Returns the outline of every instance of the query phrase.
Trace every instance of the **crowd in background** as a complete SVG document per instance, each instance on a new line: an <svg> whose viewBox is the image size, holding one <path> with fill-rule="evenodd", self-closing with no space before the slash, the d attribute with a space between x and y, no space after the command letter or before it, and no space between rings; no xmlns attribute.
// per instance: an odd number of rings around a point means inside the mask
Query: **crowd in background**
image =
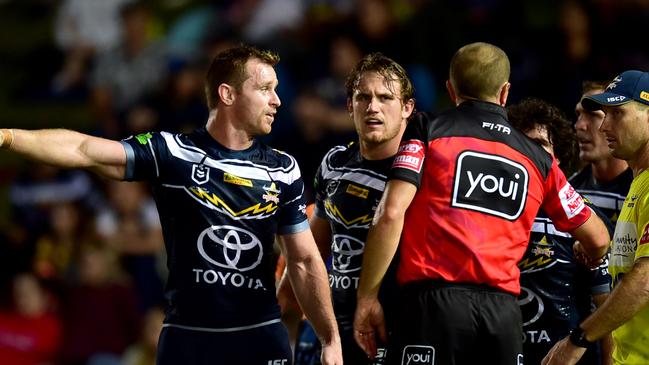
<svg viewBox="0 0 649 365"><path fill-rule="evenodd" d="M504 49L512 60L511 104L531 95L549 101L571 116L583 80L608 80L624 69L648 69L649 54L642 36L649 21L649 3L641 0L544 1L472 0L449 1L435 0L228 0L224 1L178 0L146 1L124 0L4 0L0 2L0 18L11 17L0 37L0 76L0 125L20 127L26 118L32 127L68 127L71 120L83 120L73 128L104 137L119 139L152 130L187 131L203 125L208 116L203 94L203 77L210 60L217 52L242 41L275 51L282 57L277 69L282 106L266 142L297 157L306 183L311 181L325 151L356 139L346 107L345 76L365 53L379 51L403 65L414 83L417 110L435 111L450 106L444 88L451 53L468 42L487 41ZM0 158L0 193L5 206L0 217L0 283L2 287L0 321L0 362L10 364L116 364L131 365L152 363L164 305L165 258L160 223L150 194L141 184L108 182L81 171L63 171L49 166L9 163Z"/></svg>

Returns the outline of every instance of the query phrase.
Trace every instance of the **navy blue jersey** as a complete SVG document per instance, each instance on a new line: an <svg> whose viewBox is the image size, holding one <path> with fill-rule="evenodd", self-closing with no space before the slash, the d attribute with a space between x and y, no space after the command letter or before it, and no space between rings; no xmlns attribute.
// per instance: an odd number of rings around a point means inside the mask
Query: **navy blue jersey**
<svg viewBox="0 0 649 365"><path fill-rule="evenodd" d="M210 136L204 127L189 134L147 133L123 141L127 155L127 168L125 180L147 180L152 186L161 221L168 258L169 276L165 294L169 304L164 325L190 329L242 329L279 321L280 314L275 295L273 246L275 235L294 233L308 229L303 192L304 188L299 169L293 157L255 141L250 148L240 151L232 151L220 145Z"/></svg>
<svg viewBox="0 0 649 365"><path fill-rule="evenodd" d="M610 292L611 277L608 272L608 260L595 269L589 269L575 260L573 250L574 238L568 233L559 231L541 210L535 220L531 233L529 245L523 258L519 263L521 274L521 293L519 303L523 317L523 327L525 336L524 353L526 364L540 364L541 360L555 343L563 338L590 313L590 296ZM590 202L586 203L606 222L609 232L613 232L609 220L596 208Z"/></svg>
<svg viewBox="0 0 649 365"><path fill-rule="evenodd" d="M580 194L588 199L606 215L611 222L615 225L620 212L633 179L633 174L631 168L628 168L622 173L609 182L603 183L598 183L595 179L592 173L592 168L590 164L582 170L570 177L569 181Z"/></svg>
<svg viewBox="0 0 649 365"><path fill-rule="evenodd" d="M370 225L386 184L386 175L391 166L393 158L373 161L363 159L357 143L353 143L349 146L338 146L331 149L324 157L315 177L315 214L330 222L332 240L331 245L332 262L329 278L333 298L334 310L339 321L352 323L356 304L356 296L366 238Z"/></svg>

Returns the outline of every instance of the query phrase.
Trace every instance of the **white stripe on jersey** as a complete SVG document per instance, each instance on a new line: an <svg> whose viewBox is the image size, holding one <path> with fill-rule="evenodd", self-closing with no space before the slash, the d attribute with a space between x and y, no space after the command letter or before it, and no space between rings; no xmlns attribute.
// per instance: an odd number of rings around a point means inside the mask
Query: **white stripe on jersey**
<svg viewBox="0 0 649 365"><path fill-rule="evenodd" d="M533 225L531 231L536 233L549 234L564 237L570 237L572 236L568 233L560 231L556 228L550 219L544 218L536 217Z"/></svg>
<svg viewBox="0 0 649 365"><path fill-rule="evenodd" d="M384 191L386 176L367 169L342 167L335 167L330 164L330 160L333 154L348 149L344 146L338 146L331 149L325 156L322 161L320 169L322 176L324 180L346 180L354 183L372 188L379 191Z"/></svg>
<svg viewBox="0 0 649 365"><path fill-rule="evenodd" d="M291 161L290 165L285 168L271 168L267 166L256 164L248 160L230 159L216 160L208 156L205 151L195 147L185 145L169 132L161 132L162 135L171 154L175 157L191 163L202 163L207 166L244 178L266 181L278 181L289 185L300 178L300 171L295 159L291 156L280 151L273 150L288 157Z"/></svg>
<svg viewBox="0 0 649 365"><path fill-rule="evenodd" d="M624 203L626 196L619 194L600 191L594 190L577 190L579 193L589 199L593 204L599 208L612 209L620 211Z"/></svg>

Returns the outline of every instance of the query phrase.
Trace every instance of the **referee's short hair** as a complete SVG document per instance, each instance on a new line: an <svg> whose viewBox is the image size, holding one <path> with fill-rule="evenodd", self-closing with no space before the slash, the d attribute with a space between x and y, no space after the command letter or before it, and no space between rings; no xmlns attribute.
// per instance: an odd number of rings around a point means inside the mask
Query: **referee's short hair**
<svg viewBox="0 0 649 365"><path fill-rule="evenodd" d="M498 47L488 43L477 42L469 44L459 49L454 55L451 60L449 74L450 81L458 96L466 98L473 98L483 100L492 98L498 95L502 86L509 80L510 72L510 63L508 58L504 51Z"/></svg>

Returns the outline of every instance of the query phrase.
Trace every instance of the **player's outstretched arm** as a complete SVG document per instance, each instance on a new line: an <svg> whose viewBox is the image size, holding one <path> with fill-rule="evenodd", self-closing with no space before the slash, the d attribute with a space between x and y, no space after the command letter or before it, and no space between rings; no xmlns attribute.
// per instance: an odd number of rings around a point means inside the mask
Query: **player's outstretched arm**
<svg viewBox="0 0 649 365"><path fill-rule="evenodd" d="M86 169L108 178L119 180L123 179L126 166L126 153L120 142L87 135L75 131L63 129L27 130L13 129L1 129L0 134L0 145L3 149L8 150L29 159L63 168L77 168Z"/></svg>
<svg viewBox="0 0 649 365"><path fill-rule="evenodd" d="M279 242L287 263L287 273L300 306L312 324L322 344L322 365L342 364L342 355L341 344L332 304L326 269L310 230L306 230L298 233L288 234L279 236Z"/></svg>
<svg viewBox="0 0 649 365"><path fill-rule="evenodd" d="M601 264L603 257L607 254L610 238L607 227L601 219L593 212L588 219L580 226L571 232L570 232L578 242L575 248L576 253L583 252L588 260L584 263L591 267L595 267Z"/></svg>

